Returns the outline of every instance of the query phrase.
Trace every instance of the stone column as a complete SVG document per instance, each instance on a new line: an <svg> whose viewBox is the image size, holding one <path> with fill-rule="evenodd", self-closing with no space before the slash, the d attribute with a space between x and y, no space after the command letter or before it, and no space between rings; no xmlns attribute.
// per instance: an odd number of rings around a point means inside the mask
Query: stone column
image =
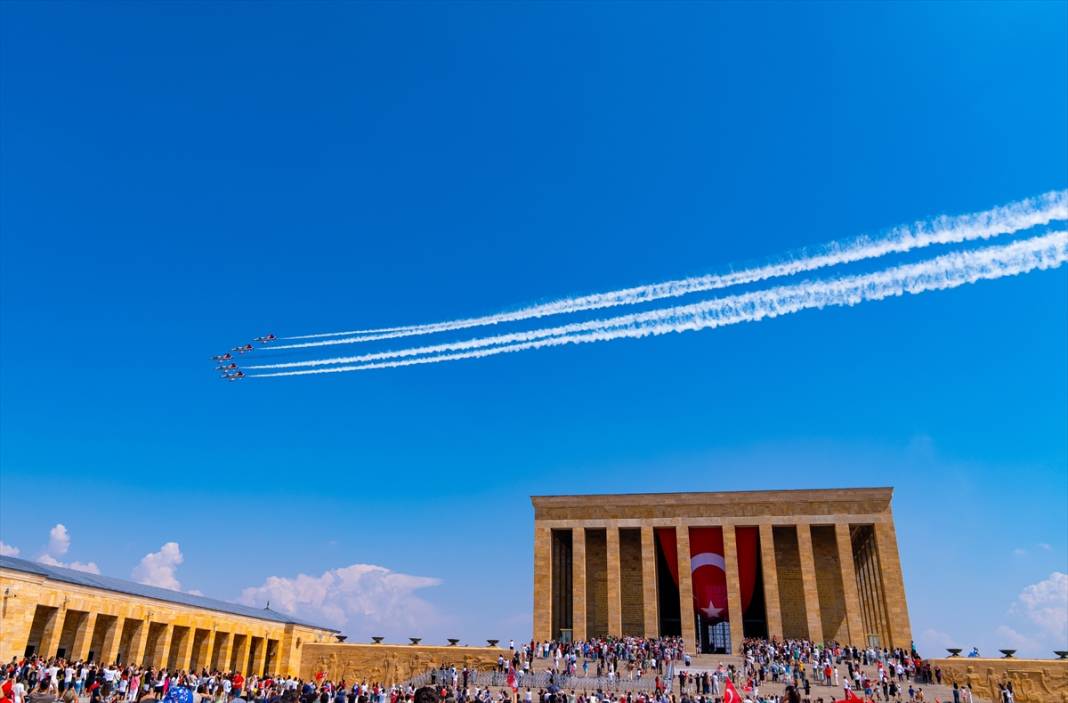
<svg viewBox="0 0 1068 703"><path fill-rule="evenodd" d="M47 657L53 657L57 655L59 641L61 636L66 615L66 606L64 605L56 609L46 623L42 633L40 647L40 655Z"/></svg>
<svg viewBox="0 0 1068 703"><path fill-rule="evenodd" d="M534 545L534 605L533 636L535 640L542 641L551 639L552 618L551 609L552 580L551 575L552 568L551 551L551 529L535 525Z"/></svg>
<svg viewBox="0 0 1068 703"><path fill-rule="evenodd" d="M76 632L70 658L75 661L84 660L87 658L93 636L97 615L91 611L84 616Z"/></svg>
<svg viewBox="0 0 1068 703"><path fill-rule="evenodd" d="M809 639L818 643L823 643L822 625L815 571L813 550L811 538L811 526L807 523L799 523L796 527L805 607Z"/></svg>
<svg viewBox="0 0 1068 703"><path fill-rule="evenodd" d="M582 641L587 638L586 567L586 558L585 541L586 531L584 526L577 526L572 529L572 595L573 637L575 641Z"/></svg>
<svg viewBox="0 0 1068 703"><path fill-rule="evenodd" d="M108 619L107 629L103 643L102 661L110 664L115 662L117 658L121 641L121 631L124 624L125 618L120 616ZM100 621L98 617L97 623L99 627Z"/></svg>
<svg viewBox="0 0 1068 703"><path fill-rule="evenodd" d="M776 554L775 550L773 526L766 523L759 526L761 551L761 562L763 577L764 596L766 612L766 620L769 638L782 641L783 637L780 596L778 586Z"/></svg>
<svg viewBox="0 0 1068 703"><path fill-rule="evenodd" d="M656 560L654 528L650 526L641 526L641 535L643 606L644 635L648 638L655 638L659 636L658 608L658 599L656 577Z"/></svg>
<svg viewBox="0 0 1068 703"><path fill-rule="evenodd" d="M697 652L693 597L690 548L689 539L689 528L685 525L676 526L677 546L677 559L679 582L680 612L681 630L684 643L684 650L692 652Z"/></svg>
<svg viewBox="0 0 1068 703"><path fill-rule="evenodd" d="M853 555L849 523L836 523L835 528L835 534L842 581L847 624L848 643L854 646L861 647L865 645L864 629Z"/></svg>
<svg viewBox="0 0 1068 703"><path fill-rule="evenodd" d="M159 668L168 666L169 662L167 661L174 631L174 626L170 624L164 625L164 631L158 638L151 656L152 666Z"/></svg>
<svg viewBox="0 0 1068 703"><path fill-rule="evenodd" d="M886 521L874 523L875 538L879 565L881 569L882 590L884 595L891 641L885 647L909 649L912 643L911 630L905 595L903 578L896 538L896 531L891 517L887 516Z"/></svg>
<svg viewBox="0 0 1068 703"><path fill-rule="evenodd" d="M620 582L621 574L619 532L618 524L610 523L606 527L607 567L607 596L608 632L609 636L617 637L622 635L621 605L621 587Z"/></svg>
<svg viewBox="0 0 1068 703"><path fill-rule="evenodd" d="M737 553L736 528L733 524L726 524L722 526L727 593L727 605L728 609L731 644L731 654L740 654L744 637L743 626L743 616Z"/></svg>

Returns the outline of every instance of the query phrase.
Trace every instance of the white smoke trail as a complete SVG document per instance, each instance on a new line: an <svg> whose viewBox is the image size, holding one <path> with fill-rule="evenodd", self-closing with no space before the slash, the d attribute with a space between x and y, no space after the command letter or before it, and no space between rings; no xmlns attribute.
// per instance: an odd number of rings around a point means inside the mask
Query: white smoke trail
<svg viewBox="0 0 1068 703"><path fill-rule="evenodd" d="M530 332L545 337L517 343L500 344L490 337L478 341L485 345L470 351L397 359L389 361L251 375L259 378L357 371L435 363L496 355L546 347L595 342L714 328L832 306L848 306L889 297L953 288L981 280L991 280L1038 270L1058 267L1068 260L1068 231L1059 231L1006 245L948 254L913 264L903 265L872 273L778 287L686 305L596 321L598 327L575 333L558 333L559 327Z"/></svg>
<svg viewBox="0 0 1068 703"><path fill-rule="evenodd" d="M319 341L279 345L274 349L289 349L357 343L473 328L567 313L641 303L771 279L935 245L950 244L986 239L1016 232L1068 218L1068 191L1061 190L980 212L951 217L945 216L896 228L880 238L861 237L848 242L824 245L813 255L723 274L713 274L570 298L491 315L420 325L286 337L287 340L315 339Z"/></svg>

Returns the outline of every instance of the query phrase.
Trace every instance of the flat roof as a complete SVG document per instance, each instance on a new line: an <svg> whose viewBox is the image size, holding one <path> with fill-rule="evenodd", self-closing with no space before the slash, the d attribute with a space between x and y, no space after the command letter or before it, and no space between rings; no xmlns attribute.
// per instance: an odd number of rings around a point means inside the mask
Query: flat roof
<svg viewBox="0 0 1068 703"><path fill-rule="evenodd" d="M257 608L125 580L8 556L0 556L0 568L42 576L51 580L182 605L284 624L291 624L337 633L337 629L309 623L267 608Z"/></svg>
<svg viewBox="0 0 1068 703"><path fill-rule="evenodd" d="M707 492L674 492L548 495L530 496L533 506L608 505L622 505L647 502L651 499L668 500L684 504L739 502L750 500L759 500L763 501L780 499L798 501L854 501L858 499L891 499L893 487L859 487L853 488L792 489Z"/></svg>

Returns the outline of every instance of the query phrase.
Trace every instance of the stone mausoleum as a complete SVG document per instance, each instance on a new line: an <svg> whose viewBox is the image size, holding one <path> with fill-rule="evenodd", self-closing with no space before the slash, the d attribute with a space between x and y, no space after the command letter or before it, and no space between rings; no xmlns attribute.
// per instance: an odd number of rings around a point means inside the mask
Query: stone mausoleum
<svg viewBox="0 0 1068 703"><path fill-rule="evenodd" d="M534 496L534 637L538 639L630 635L651 637L681 635L690 650L737 653L744 637L798 638L895 648L911 647L911 631L891 506L892 488L837 489L653 494Z"/></svg>

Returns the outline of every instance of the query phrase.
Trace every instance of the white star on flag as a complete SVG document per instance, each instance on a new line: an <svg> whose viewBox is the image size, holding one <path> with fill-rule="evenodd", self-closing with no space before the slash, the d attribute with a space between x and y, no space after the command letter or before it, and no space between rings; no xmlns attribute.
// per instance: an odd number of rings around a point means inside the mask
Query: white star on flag
<svg viewBox="0 0 1068 703"><path fill-rule="evenodd" d="M713 602L710 600L708 605L706 608L702 608L701 611L709 617L712 618L720 617L719 616L723 609L715 607Z"/></svg>

